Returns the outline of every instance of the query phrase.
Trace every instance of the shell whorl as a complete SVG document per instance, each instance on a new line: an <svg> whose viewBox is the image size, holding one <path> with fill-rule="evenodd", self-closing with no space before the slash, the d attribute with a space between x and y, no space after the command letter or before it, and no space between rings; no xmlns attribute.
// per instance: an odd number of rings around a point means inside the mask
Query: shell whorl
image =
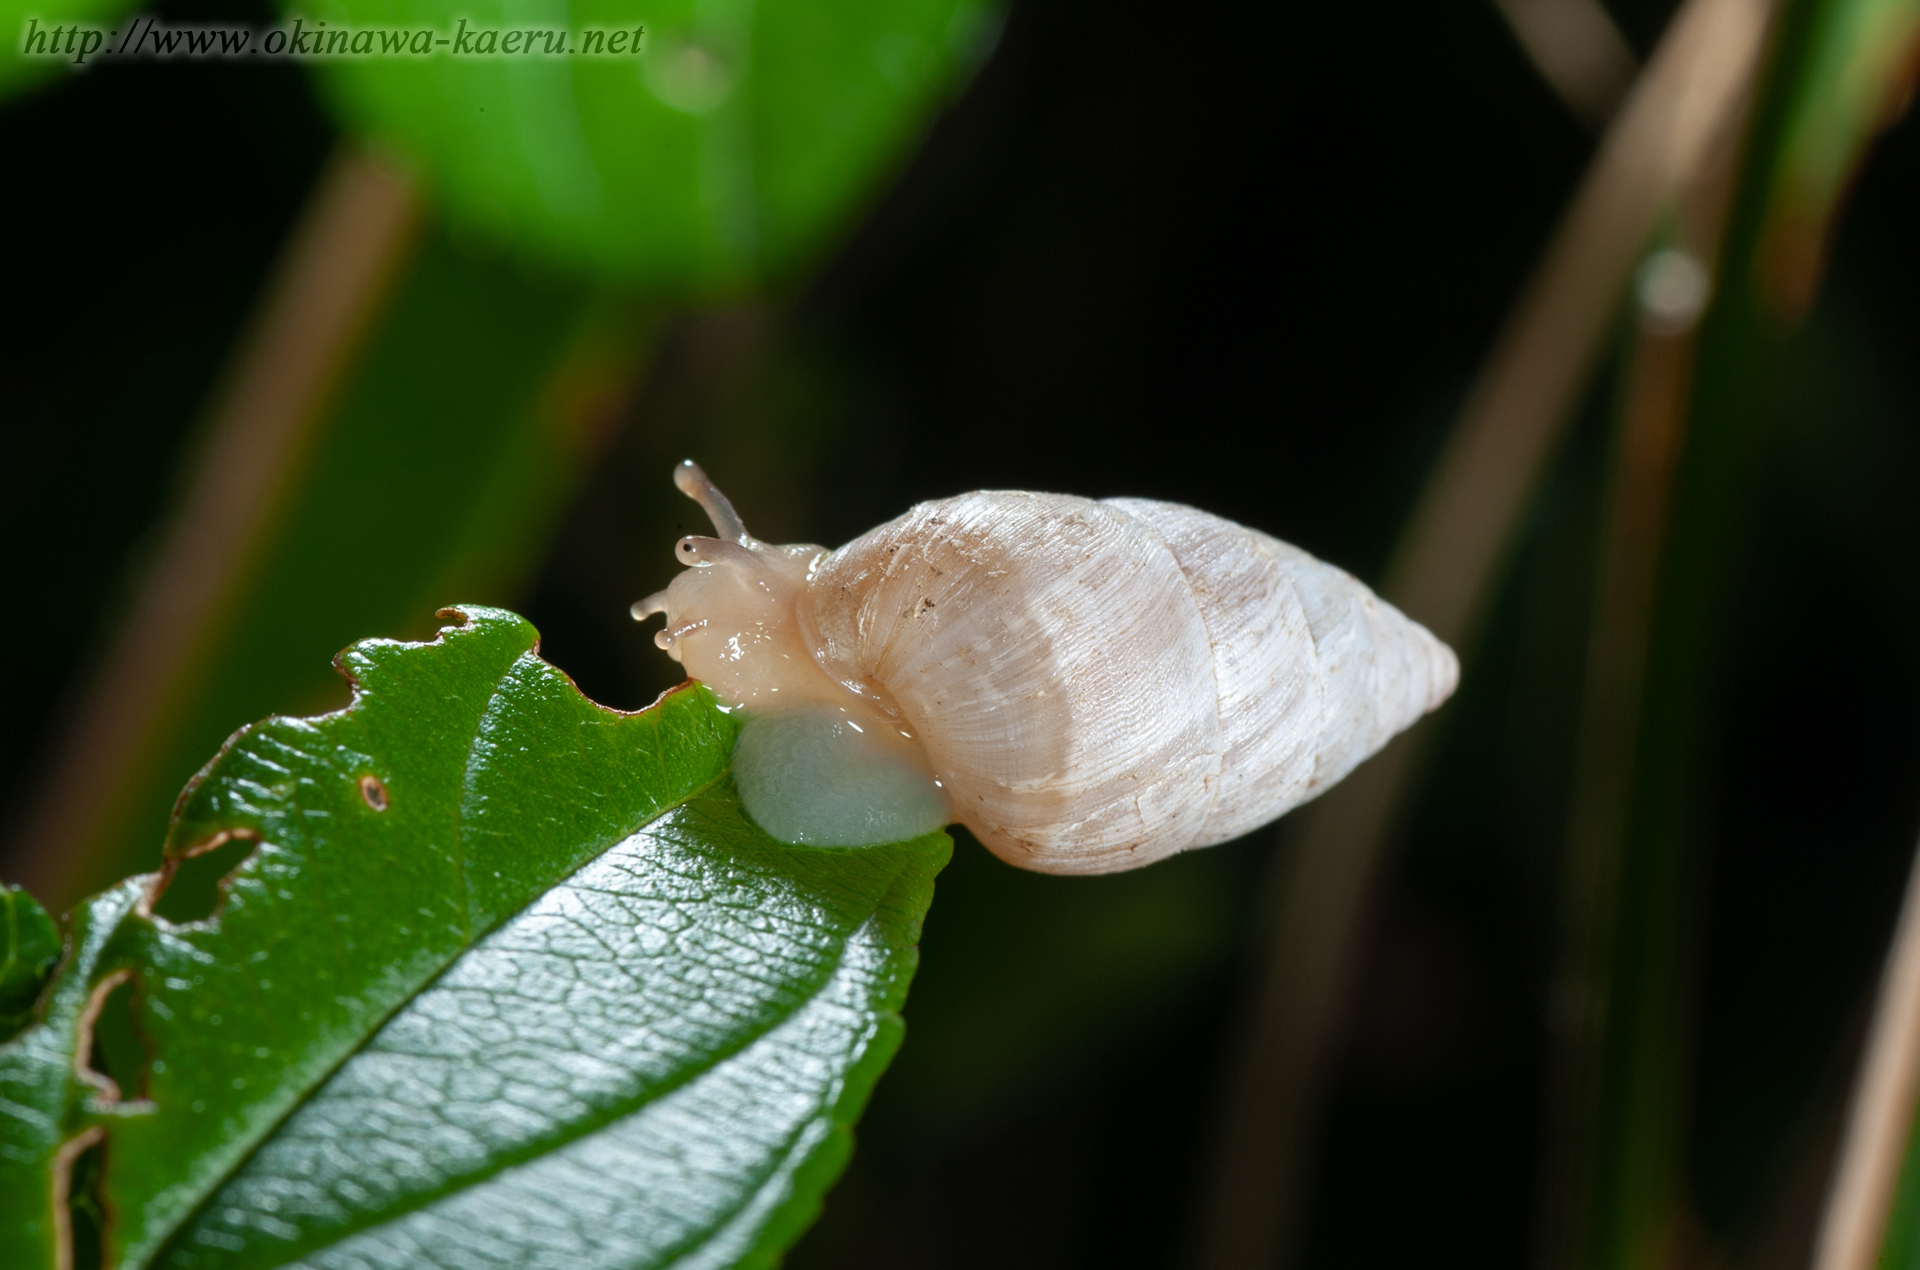
<svg viewBox="0 0 1920 1270"><path fill-rule="evenodd" d="M922 504L818 561L799 605L800 626L820 666L846 685L880 687L921 737L959 818L995 853L1023 867L1057 873L1105 873L1238 836L1316 795L1451 693L1458 667L1449 649L1345 573L1273 538L1187 507L1150 501L985 491Z"/></svg>

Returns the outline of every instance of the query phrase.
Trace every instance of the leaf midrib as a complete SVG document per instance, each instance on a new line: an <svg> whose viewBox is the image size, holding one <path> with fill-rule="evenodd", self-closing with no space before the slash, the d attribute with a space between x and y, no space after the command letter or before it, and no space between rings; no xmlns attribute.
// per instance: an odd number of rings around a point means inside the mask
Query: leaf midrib
<svg viewBox="0 0 1920 1270"><path fill-rule="evenodd" d="M375 1016L354 1045L344 1049L331 1064L315 1069L315 1074L226 1166L213 1175L205 1190L162 1230L154 1230L149 1241L150 1252L124 1247L130 1265L150 1266L171 1247L176 1237L193 1223L232 1178L278 1133L288 1120L301 1109L394 1018L449 971L486 936L520 916L550 892L592 864L613 847L652 826L725 782L731 774L730 763L723 765L713 777L656 808L651 816L614 837L598 850L476 934L473 915L470 903L462 905L467 933L463 941L440 966ZM463 899L472 894L466 873L466 797L475 768L475 752L485 724L502 698L509 676L527 657L539 658L531 649L515 657L497 679L485 707L479 712L466 748L454 813L455 873ZM646 717L657 738L660 724L654 707L635 713Z"/></svg>
<svg viewBox="0 0 1920 1270"><path fill-rule="evenodd" d="M877 922L879 901L843 938L819 982L792 1008L768 1020L763 1026L740 1033L736 1043L713 1050L706 1060L677 1068L674 1073L639 1096L610 1104L548 1136L490 1158L487 1164L436 1189L411 1193L403 1201L382 1209L374 1221L343 1227L322 1242L294 1245L289 1261L324 1250L358 1234L377 1229L440 1200L493 1179L515 1167L543 1157L644 1110L648 1106L688 1086L722 1066L801 1014L831 988L846 962L848 946ZM788 1135L773 1162L753 1176L743 1198L706 1229L690 1236L687 1244L667 1252L663 1266L686 1255L739 1215L791 1154L793 1144L807 1129L805 1120Z"/></svg>

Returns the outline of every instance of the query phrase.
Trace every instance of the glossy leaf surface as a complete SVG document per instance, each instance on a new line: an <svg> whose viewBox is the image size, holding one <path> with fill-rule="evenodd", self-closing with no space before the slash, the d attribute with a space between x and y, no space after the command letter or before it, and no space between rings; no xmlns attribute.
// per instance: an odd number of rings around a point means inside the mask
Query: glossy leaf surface
<svg viewBox="0 0 1920 1270"><path fill-rule="evenodd" d="M56 1230L65 1218L53 1182L65 1142L83 1142L88 1129L71 1127L68 1110L80 1096L74 1073L75 1037L104 941L138 900L142 887L137 878L90 900L73 914L68 935L69 953L36 1022L0 1048L0 1250L9 1266L56 1265Z"/></svg>
<svg viewBox="0 0 1920 1270"><path fill-rule="evenodd" d="M804 1226L849 1149L845 1130L900 1037L897 1017L945 837L860 851L788 848L768 841L742 814L726 769L736 725L701 688L682 689L634 716L597 708L534 652L534 631L514 614L475 607L431 645L365 641L340 658L357 687L351 708L319 719L271 719L240 732L182 799L168 845L168 872L127 883L84 909L41 1021L0 1050L8 1229L7 1265L54 1265L55 1192L78 1145L101 1138L98 1194L111 1255L123 1266L728 1265L769 1261ZM130 973L148 1069L115 1091L78 1051L108 988ZM210 918L176 924L148 913L165 879L201 851L238 839L255 843Z"/></svg>
<svg viewBox="0 0 1920 1270"><path fill-rule="evenodd" d="M47 974L60 952L59 934L47 912L21 888L0 886L0 1041L11 1037L28 1021Z"/></svg>

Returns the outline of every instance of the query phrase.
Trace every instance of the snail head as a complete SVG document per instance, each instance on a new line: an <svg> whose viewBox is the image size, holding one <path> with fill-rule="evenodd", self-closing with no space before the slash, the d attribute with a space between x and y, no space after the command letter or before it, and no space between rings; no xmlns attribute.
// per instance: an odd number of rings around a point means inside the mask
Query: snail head
<svg viewBox="0 0 1920 1270"><path fill-rule="evenodd" d="M676 556L687 569L666 589L635 603L630 610L636 621L665 613L666 625L654 636L657 645L732 705L769 706L820 695L830 685L813 682L826 678L805 646L796 611L812 566L826 551L810 544L782 545L759 542L747 530L730 502L698 465L688 459L675 469L675 485L702 507L714 525L715 536L688 535L676 543Z"/></svg>

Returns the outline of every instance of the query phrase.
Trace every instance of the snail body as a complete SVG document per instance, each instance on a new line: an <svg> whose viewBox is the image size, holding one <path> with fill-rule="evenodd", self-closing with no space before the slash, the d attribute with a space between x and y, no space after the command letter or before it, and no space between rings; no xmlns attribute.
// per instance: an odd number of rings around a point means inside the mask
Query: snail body
<svg viewBox="0 0 1920 1270"><path fill-rule="evenodd" d="M1021 867L1055 873L1109 873L1240 836L1320 793L1453 692L1459 671L1447 647L1344 572L1259 531L1174 503L985 490L922 504L836 550L757 543L697 466L683 464L675 481L713 516L718 538L683 538L677 551L688 568L665 592L634 605L635 617L667 613L656 642L746 717L734 769L749 814L778 839L848 844L894 840L959 820L994 853Z"/></svg>

